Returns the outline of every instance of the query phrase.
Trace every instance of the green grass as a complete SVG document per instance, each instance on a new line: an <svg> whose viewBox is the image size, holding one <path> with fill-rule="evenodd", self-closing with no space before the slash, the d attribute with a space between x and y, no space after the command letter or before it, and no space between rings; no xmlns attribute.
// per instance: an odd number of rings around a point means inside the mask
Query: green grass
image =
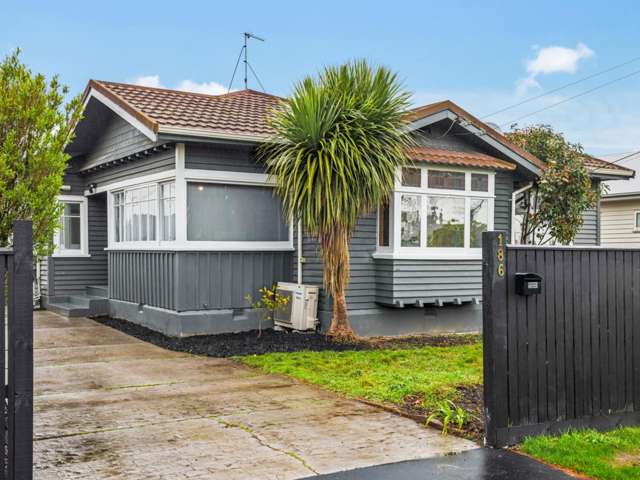
<svg viewBox="0 0 640 480"><path fill-rule="evenodd" d="M640 479L640 427L618 429L605 433L601 433L591 430L569 432L556 437L543 436L526 439L521 448L526 453L546 462L564 467L597 479L605 480Z"/></svg>
<svg viewBox="0 0 640 480"><path fill-rule="evenodd" d="M347 395L382 402L401 404L407 395L420 395L424 397L423 407L430 410L436 408L438 403L448 399L455 401L457 397L455 387L461 385L478 384L482 382L482 344L477 344L443 347L424 347L409 349L386 349L365 351L276 353L236 358L250 366L258 367L267 372L289 375Z"/></svg>

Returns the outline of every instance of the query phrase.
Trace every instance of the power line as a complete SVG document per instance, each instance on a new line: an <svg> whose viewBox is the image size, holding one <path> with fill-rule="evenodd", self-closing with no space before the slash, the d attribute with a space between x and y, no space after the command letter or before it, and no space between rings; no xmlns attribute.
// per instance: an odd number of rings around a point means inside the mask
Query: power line
<svg viewBox="0 0 640 480"><path fill-rule="evenodd" d="M514 104L505 107L480 118L484 119L498 114L544 97L591 79L618 69L640 60L640 57L636 57L630 60L593 74L587 76L575 81L566 84L551 90L529 98Z"/></svg>
<svg viewBox="0 0 640 480"><path fill-rule="evenodd" d="M582 92L555 103L542 108L519 117L514 120L501 124L500 127L509 126L521 120L550 109L578 98L615 83L631 77L635 75L640 74L640 70L636 70L626 75L614 79Z"/></svg>
<svg viewBox="0 0 640 480"><path fill-rule="evenodd" d="M614 161L609 162L607 161L610 165L616 164L626 159L634 156L638 154L640 154L640 150L638 150L624 156ZM591 172L594 173L601 169L605 169L609 167L608 166L605 166L597 168L596 169ZM605 161L607 160L597 159L600 160ZM596 158L598 157L593 157Z"/></svg>

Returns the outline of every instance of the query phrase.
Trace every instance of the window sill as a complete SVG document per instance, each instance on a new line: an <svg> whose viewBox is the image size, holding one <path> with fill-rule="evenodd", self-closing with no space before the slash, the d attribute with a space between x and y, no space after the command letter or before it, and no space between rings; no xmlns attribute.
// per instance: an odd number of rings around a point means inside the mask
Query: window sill
<svg viewBox="0 0 640 480"><path fill-rule="evenodd" d="M374 252L371 256L375 259L406 260L482 260L482 252L477 252L465 251L463 252L442 252L444 253L436 252Z"/></svg>
<svg viewBox="0 0 640 480"><path fill-rule="evenodd" d="M80 253L55 253L50 256L53 258L89 258L92 256L89 254L84 253L78 252Z"/></svg>
<svg viewBox="0 0 640 480"><path fill-rule="evenodd" d="M243 251L247 252L264 251L273 251L294 252L294 247L288 241L283 245L276 242L273 244L257 242L254 244L250 244L239 242L189 242L185 243L171 242L157 244L146 244L138 245L130 243L125 245L111 245L104 251Z"/></svg>

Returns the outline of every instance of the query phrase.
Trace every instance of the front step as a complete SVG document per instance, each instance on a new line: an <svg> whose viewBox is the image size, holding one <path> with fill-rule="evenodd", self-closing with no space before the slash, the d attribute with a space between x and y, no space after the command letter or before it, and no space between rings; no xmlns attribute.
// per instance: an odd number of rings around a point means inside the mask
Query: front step
<svg viewBox="0 0 640 480"><path fill-rule="evenodd" d="M62 296L50 297L47 303L46 308L59 314L68 317L79 317L93 315L104 315L108 314L108 299L106 296L84 293L86 294L75 294ZM100 287L87 287L87 292L100 292Z"/></svg>

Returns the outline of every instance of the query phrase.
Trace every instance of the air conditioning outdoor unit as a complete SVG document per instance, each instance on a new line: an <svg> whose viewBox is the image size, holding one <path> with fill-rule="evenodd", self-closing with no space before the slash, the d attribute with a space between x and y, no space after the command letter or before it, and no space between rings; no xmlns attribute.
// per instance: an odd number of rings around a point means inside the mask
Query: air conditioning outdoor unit
<svg viewBox="0 0 640 480"><path fill-rule="evenodd" d="M277 286L277 291L282 295L288 296L290 300L286 307L276 312L274 324L281 327L291 328L297 330L315 330L317 323L317 310L319 290L317 286L306 285L291 283L279 282Z"/></svg>

